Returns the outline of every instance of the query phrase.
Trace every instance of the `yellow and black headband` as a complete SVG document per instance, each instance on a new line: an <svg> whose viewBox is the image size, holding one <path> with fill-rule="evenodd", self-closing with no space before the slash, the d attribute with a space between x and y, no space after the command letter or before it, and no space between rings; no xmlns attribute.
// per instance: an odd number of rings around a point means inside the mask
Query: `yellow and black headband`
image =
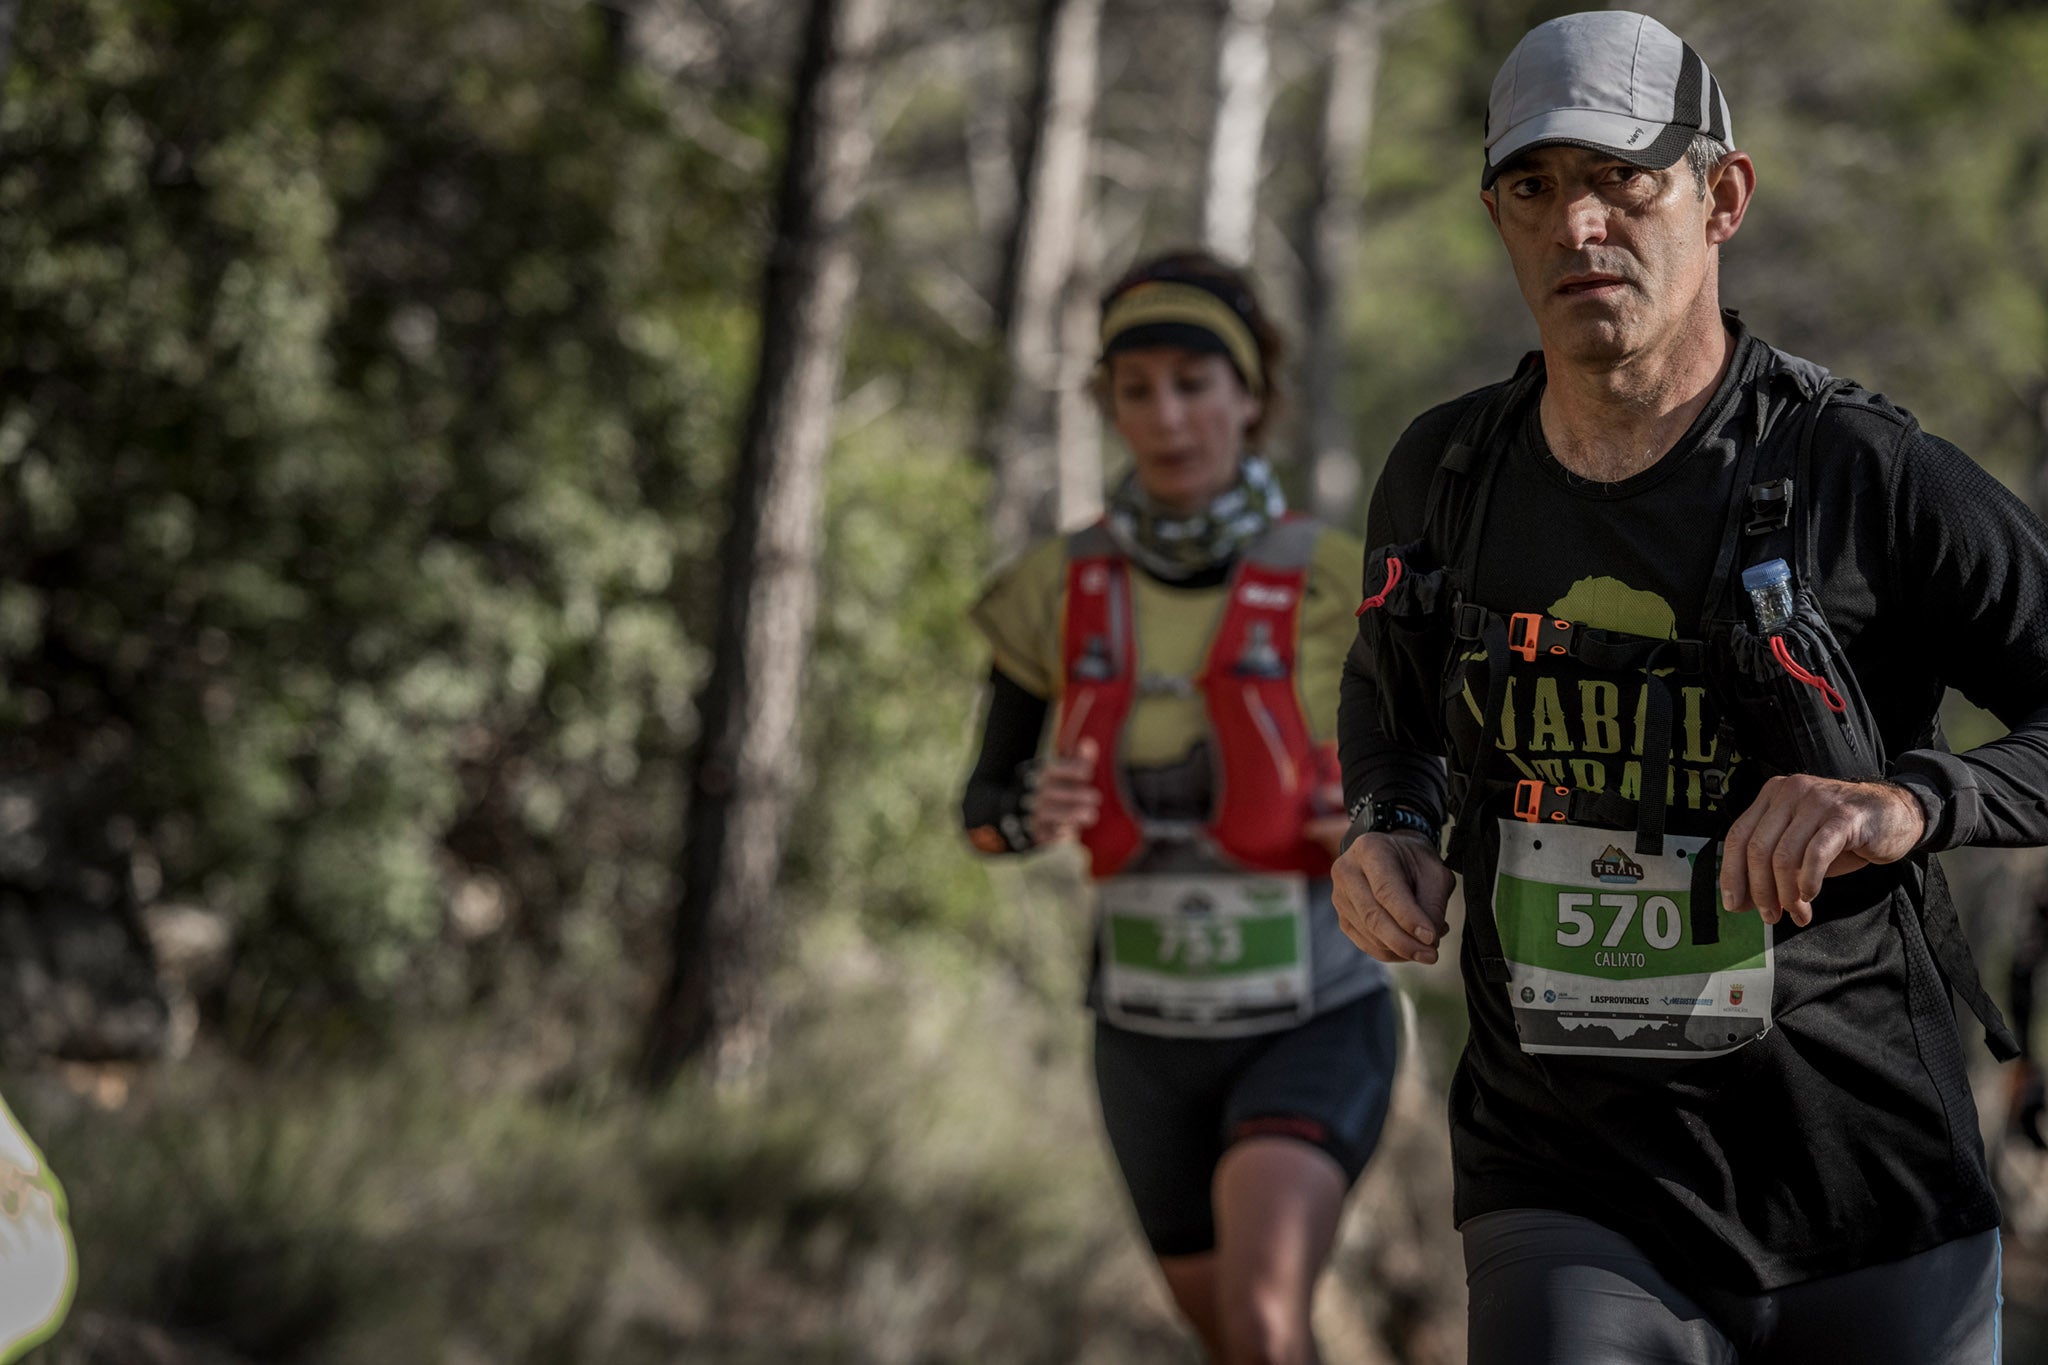
<svg viewBox="0 0 2048 1365"><path fill-rule="evenodd" d="M1147 345L1188 345L1191 349L1214 350L1228 357L1252 393L1263 394L1264 382L1258 346L1249 324L1224 300L1201 286L1176 281L1149 280L1128 287L1106 305L1100 331L1102 354L1105 358L1117 351Z"/></svg>

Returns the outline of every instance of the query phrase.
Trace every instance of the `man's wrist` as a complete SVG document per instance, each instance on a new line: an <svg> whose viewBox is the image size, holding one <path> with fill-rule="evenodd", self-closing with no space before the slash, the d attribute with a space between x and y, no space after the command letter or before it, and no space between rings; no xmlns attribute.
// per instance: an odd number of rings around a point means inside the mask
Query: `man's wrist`
<svg viewBox="0 0 2048 1365"><path fill-rule="evenodd" d="M1904 788L1918 802L1926 826L1911 852L1939 852L1971 842L1982 824L1983 803L1974 772L1966 759L1939 749L1906 750L1891 761L1888 782Z"/></svg>
<svg viewBox="0 0 2048 1365"><path fill-rule="evenodd" d="M1378 800L1368 795L1354 804L1350 811L1352 818L1351 837L1366 833L1392 834L1397 833L1411 834L1422 839L1434 847L1439 840L1440 826L1435 817L1415 804L1397 799Z"/></svg>
<svg viewBox="0 0 2048 1365"><path fill-rule="evenodd" d="M1899 856L1908 856L1926 844L1940 814L1941 805L1938 795L1918 783L1888 779L1879 784L1896 807L1899 819L1912 832L1906 852Z"/></svg>

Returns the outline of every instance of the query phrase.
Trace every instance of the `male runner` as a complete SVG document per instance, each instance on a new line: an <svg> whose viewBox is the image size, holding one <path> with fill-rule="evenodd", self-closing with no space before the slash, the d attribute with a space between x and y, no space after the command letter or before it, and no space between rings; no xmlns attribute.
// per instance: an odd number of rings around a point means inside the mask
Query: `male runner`
<svg viewBox="0 0 2048 1365"><path fill-rule="evenodd" d="M1451 1091L1451 1131L1471 1299L1474 1362L1995 1361L1999 1295L1997 1219L1948 988L1978 1005L2000 1047L2011 1042L1978 985L1931 853L1956 846L2048 841L2048 530L1992 477L1891 403L1767 346L1720 306L1719 248L1739 231L1757 181L1716 80L1693 50L1652 18L1608 11L1547 22L1522 38L1492 86L1481 192L1543 341L1515 378L1424 413L1392 450L1370 511L1361 636L1345 667L1339 740L1357 837L1336 867L1335 905L1351 940L1381 961L1435 962L1454 872L1464 880L1463 973L1472 1031ZM2011 733L1962 757L1945 751L1935 713L1948 684L2000 716ZM1446 863L1436 834L1455 819Z"/></svg>

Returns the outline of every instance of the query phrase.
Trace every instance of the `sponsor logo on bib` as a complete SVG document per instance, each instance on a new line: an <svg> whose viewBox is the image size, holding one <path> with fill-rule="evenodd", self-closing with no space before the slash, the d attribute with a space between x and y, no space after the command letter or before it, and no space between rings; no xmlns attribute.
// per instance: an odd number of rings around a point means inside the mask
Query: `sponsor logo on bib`
<svg viewBox="0 0 2048 1365"><path fill-rule="evenodd" d="M1609 844L1590 864L1591 874L1599 881L1610 883L1636 883L1642 881L1644 874L1642 866L1626 855L1615 844Z"/></svg>

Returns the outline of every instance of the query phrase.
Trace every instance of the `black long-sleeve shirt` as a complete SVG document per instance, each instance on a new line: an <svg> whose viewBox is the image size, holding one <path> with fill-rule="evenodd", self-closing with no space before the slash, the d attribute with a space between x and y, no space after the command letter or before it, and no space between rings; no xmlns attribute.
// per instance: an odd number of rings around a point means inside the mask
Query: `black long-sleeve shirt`
<svg viewBox="0 0 2048 1365"><path fill-rule="evenodd" d="M1451 1094L1458 1219L1509 1207L1560 1207L1629 1234L1672 1273L1739 1288L1769 1288L1903 1256L1997 1223L1958 1037L1915 910L1923 895L1917 859L1829 880L1810 927L1776 926L1774 1024L1758 1041L1711 1060L1561 1057L1522 1052L1507 991L1483 979L1469 934L1462 964L1473 1031ZM1832 403L1816 437L1814 488L1797 490L1819 510L1818 598L1873 711L1895 779L1914 789L1930 819L1919 851L2048 842L2048 528L1984 470L1879 398ZM1576 478L1548 453L1534 403L1509 419L1471 598L1494 610L1549 612L1639 634L1700 637L1701 614L1743 443L1753 438L1768 350L1732 323L1738 346L1726 382L1690 430L1654 467L1615 485ZM1348 802L1368 793L1443 813L1443 758L1459 772L1544 763L1574 784L1615 790L1620 764L1606 718L1523 684L1509 733L1455 696L1444 708L1445 755L1396 748L1385 736L1372 662L1356 647L1344 667L1338 731ZM1369 511L1368 546L1386 547L1421 537L1428 484L1460 417L1495 391L1485 389L1420 416L1392 451ZM1945 752L1935 717L1948 685L2001 718L2010 733L1962 756ZM1672 753L1673 772L1704 766L1715 698L1687 698ZM1497 829L1484 830L1461 867L1468 915L1491 915ZM1434 694L1400 703L1435 707Z"/></svg>

